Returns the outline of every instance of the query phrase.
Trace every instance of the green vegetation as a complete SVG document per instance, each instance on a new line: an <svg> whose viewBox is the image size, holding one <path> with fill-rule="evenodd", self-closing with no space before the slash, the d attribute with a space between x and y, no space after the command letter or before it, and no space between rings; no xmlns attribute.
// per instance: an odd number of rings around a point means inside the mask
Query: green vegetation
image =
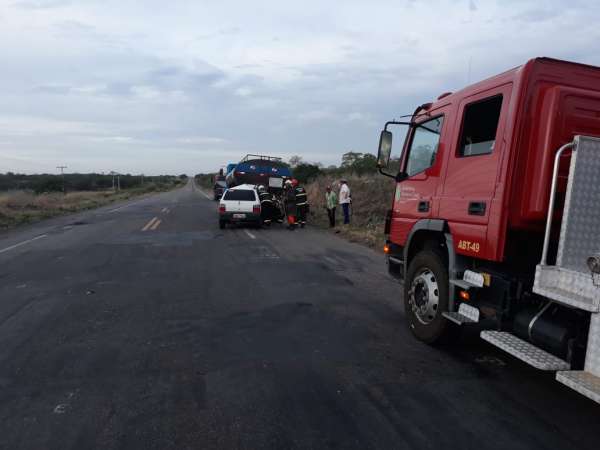
<svg viewBox="0 0 600 450"><path fill-rule="evenodd" d="M135 177L129 175L121 176L121 191L112 191L112 176L107 176L95 174L65 174L66 194L62 193L62 179L60 175L22 175L8 173L0 176L0 229L5 229L27 223L31 223L54 216L95 208L118 201L126 200L133 197L153 192L166 191L180 186L185 182L185 178L170 176L144 177L144 182L135 182ZM107 189L103 187L107 177L111 178ZM76 192L73 188L80 188Z"/></svg>
<svg viewBox="0 0 600 450"><path fill-rule="evenodd" d="M62 192L63 188L63 179L62 175L46 174L26 175L9 172L5 174L0 174L0 191L17 190L32 191L38 194L43 193ZM117 182L117 176L93 173L85 174L74 173L70 174L64 174L64 182L66 191L95 191L113 189L113 179L116 186ZM185 179L185 174L178 177L170 176L150 176L125 174L118 176L121 189L128 189L137 187L141 187L148 183L163 184L173 184L177 178L181 179Z"/></svg>
<svg viewBox="0 0 600 450"><path fill-rule="evenodd" d="M214 184L214 178L215 174L213 173L210 173L206 174L199 174L195 175L195 181L197 185L201 187L209 190L212 191Z"/></svg>
<svg viewBox="0 0 600 450"><path fill-rule="evenodd" d="M346 179L351 190L352 199L351 214L351 224L347 226L342 225L342 214L341 207L337 207L337 229L340 230L340 235L354 242L362 243L379 250L383 247L384 236L383 232L386 213L391 207L395 184L391 179L371 172L365 175L361 175L342 172L336 176L321 175L314 179L306 185L310 206L309 223L322 227L328 227L327 213L325 206L325 188L330 185L338 193L340 177Z"/></svg>
<svg viewBox="0 0 600 450"><path fill-rule="evenodd" d="M300 183L305 184L320 177L334 177L360 176L371 175L377 173L376 158L375 154L355 152L351 151L342 155L342 158L340 166L333 165L326 168L320 163L311 163L303 162L301 156L293 156L290 161L294 176ZM399 163L399 159L392 159L391 164L390 171L397 170Z"/></svg>

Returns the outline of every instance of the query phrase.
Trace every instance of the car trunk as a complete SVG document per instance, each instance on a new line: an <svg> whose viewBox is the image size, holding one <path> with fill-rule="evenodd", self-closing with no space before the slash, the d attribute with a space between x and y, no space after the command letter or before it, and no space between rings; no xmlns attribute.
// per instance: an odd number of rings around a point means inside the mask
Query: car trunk
<svg viewBox="0 0 600 450"><path fill-rule="evenodd" d="M226 193L224 201L227 212L238 213L253 213L253 207L259 203L254 192L255 191L238 189L239 190L231 190Z"/></svg>
<svg viewBox="0 0 600 450"><path fill-rule="evenodd" d="M253 207L257 202L245 201L226 201L226 212L253 213Z"/></svg>

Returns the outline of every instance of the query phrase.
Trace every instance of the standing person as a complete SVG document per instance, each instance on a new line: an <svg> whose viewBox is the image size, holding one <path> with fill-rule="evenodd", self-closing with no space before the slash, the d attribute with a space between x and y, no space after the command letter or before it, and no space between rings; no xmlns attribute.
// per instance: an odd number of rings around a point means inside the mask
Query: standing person
<svg viewBox="0 0 600 450"><path fill-rule="evenodd" d="M336 217L337 195L331 188L331 186L327 186L325 195L326 203L326 207L329 220L329 227L334 229L335 225Z"/></svg>
<svg viewBox="0 0 600 450"><path fill-rule="evenodd" d="M261 206L261 219L264 225L269 226L273 220L277 219L274 205L273 196L263 185L259 185L257 189Z"/></svg>
<svg viewBox="0 0 600 450"><path fill-rule="evenodd" d="M295 190L292 184L291 180L286 180L284 187L284 203L285 213L287 217L288 227L291 230L295 228L297 210L296 205L296 201Z"/></svg>
<svg viewBox="0 0 600 450"><path fill-rule="evenodd" d="M342 207L343 211L344 219L344 224L347 225L350 223L350 214L351 194L350 189L345 179L340 180L340 189L339 202Z"/></svg>
<svg viewBox="0 0 600 450"><path fill-rule="evenodd" d="M309 209L309 204L307 198L307 194L305 189L299 185L297 180L293 178L292 183L295 189L295 193L297 214L297 221L301 228L305 228L308 213Z"/></svg>

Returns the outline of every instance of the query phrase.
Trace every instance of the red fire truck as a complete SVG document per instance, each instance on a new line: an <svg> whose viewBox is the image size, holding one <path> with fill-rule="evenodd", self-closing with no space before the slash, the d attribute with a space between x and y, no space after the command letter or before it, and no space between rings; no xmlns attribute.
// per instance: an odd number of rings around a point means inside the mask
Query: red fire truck
<svg viewBox="0 0 600 450"><path fill-rule="evenodd" d="M440 95L436 101L419 106L407 121L389 121L380 136L378 163L380 173L395 179L396 187L391 209L387 215L385 252L390 273L403 281L405 311L410 329L417 338L429 344L449 338L454 327L477 326L483 339L541 370L556 371L556 379L600 404L600 68L546 58L536 58L523 65L459 91ZM389 166L394 126L407 126L398 173L390 173Z"/></svg>

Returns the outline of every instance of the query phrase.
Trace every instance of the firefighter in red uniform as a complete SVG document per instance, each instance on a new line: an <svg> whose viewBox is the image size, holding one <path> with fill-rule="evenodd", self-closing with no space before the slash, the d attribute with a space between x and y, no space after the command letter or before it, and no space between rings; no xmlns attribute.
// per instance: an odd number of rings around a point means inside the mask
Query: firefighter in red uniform
<svg viewBox="0 0 600 450"><path fill-rule="evenodd" d="M295 190L292 184L291 180L286 180L284 187L284 193L283 197L285 210L285 213L287 217L288 229L293 230L296 226L296 216L297 212Z"/></svg>

